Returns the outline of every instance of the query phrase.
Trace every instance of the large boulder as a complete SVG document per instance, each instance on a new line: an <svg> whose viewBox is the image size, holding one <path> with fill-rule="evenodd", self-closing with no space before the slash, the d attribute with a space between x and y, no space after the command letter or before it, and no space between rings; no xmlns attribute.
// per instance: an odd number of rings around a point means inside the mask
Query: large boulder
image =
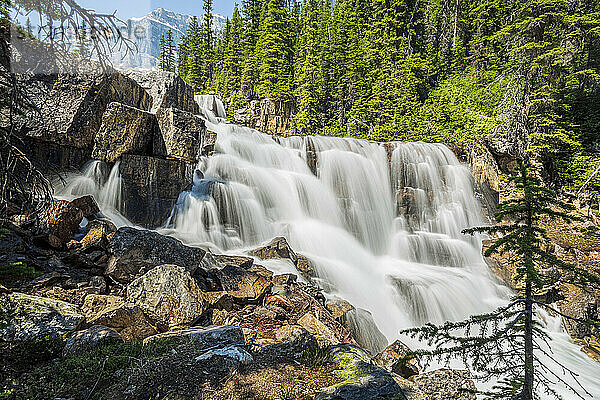
<svg viewBox="0 0 600 400"><path fill-rule="evenodd" d="M419 373L421 368L418 359L414 356L410 356L411 349L399 340L397 340L380 353L372 360L378 365L390 372L396 373L404 378L408 378Z"/></svg>
<svg viewBox="0 0 600 400"><path fill-rule="evenodd" d="M170 331L149 337L144 340L144 344L160 340L191 341L200 348L206 348L218 346L245 346L245 341L244 334L241 328L237 326L225 325L221 326L195 327L179 330Z"/></svg>
<svg viewBox="0 0 600 400"><path fill-rule="evenodd" d="M376 399L393 399L404 398L402 390L391 374L383 369L372 364L369 356L365 351L358 347L346 344L334 346L329 349L329 358L337 367L335 373L347 379L341 383L324 389L314 397L317 400ZM452 399L452 397L448 397L445 399Z"/></svg>
<svg viewBox="0 0 600 400"><path fill-rule="evenodd" d="M426 372L415 376L411 378L418 387L429 400L445 400L449 399L458 400L476 400L476 387L467 370L438 369L433 371Z"/></svg>
<svg viewBox="0 0 600 400"><path fill-rule="evenodd" d="M40 215L39 231L46 239L51 246L59 248L71 240L75 234L79 229L79 225L83 218L83 212L72 203L64 200L58 200L50 204Z"/></svg>
<svg viewBox="0 0 600 400"><path fill-rule="evenodd" d="M124 154L152 155L164 153L164 148L154 139L160 135L155 115L142 110L114 102L107 107L102 119L102 124L95 137L92 158L108 162L115 162ZM160 147L155 150L155 146Z"/></svg>
<svg viewBox="0 0 600 400"><path fill-rule="evenodd" d="M267 293L271 286L271 282L266 278L253 271L250 271L243 268L232 265L227 265L222 269L216 272L224 290L233 298L241 302L254 302Z"/></svg>
<svg viewBox="0 0 600 400"><path fill-rule="evenodd" d="M76 330L84 318L77 306L62 301L15 292L8 294L0 295L0 336L5 340L23 341L34 340L47 336L60 336Z"/></svg>
<svg viewBox="0 0 600 400"><path fill-rule="evenodd" d="M122 342L123 340L119 333L112 329L104 326L95 325L85 330L76 332L69 336L63 350L63 356L68 356L80 354L101 346Z"/></svg>
<svg viewBox="0 0 600 400"><path fill-rule="evenodd" d="M183 267L187 272L194 274L205 254L204 250L187 246L176 239L162 235L154 231L123 227L116 232L110 241L109 250L111 256L108 263L106 274L120 282L127 283L157 266L165 264L173 264Z"/></svg>
<svg viewBox="0 0 600 400"><path fill-rule="evenodd" d="M170 160L147 156L124 154L119 165L119 171L121 176L123 192L127 194L128 201L124 204L123 214L132 222L150 228L161 226L166 222L181 192L188 189L191 183L191 178L196 164L177 160Z"/></svg>
<svg viewBox="0 0 600 400"><path fill-rule="evenodd" d="M123 339L128 341L135 340L140 340L158 333L151 321L145 315L140 307L126 303L122 301L117 304L103 309L96 313L87 315L86 326L102 325L113 329L118 332Z"/></svg>
<svg viewBox="0 0 600 400"><path fill-rule="evenodd" d="M190 325L200 318L206 309L207 303L199 287L189 273L182 267L174 265L163 265L154 268L128 285L127 290L127 300L131 303L139 306L157 325L162 331Z"/></svg>
<svg viewBox="0 0 600 400"><path fill-rule="evenodd" d="M310 312L308 312L297 321L298 325L302 326L303 328L315 337L320 346L326 346L335 345L341 343L334 331L327 326L316 317Z"/></svg>
<svg viewBox="0 0 600 400"><path fill-rule="evenodd" d="M162 108L157 111L156 116L160 129L160 137L166 150L164 155L170 158L180 159L191 162L195 162L199 159L202 152L203 142L206 130L204 120L194 114L174 108Z"/></svg>
<svg viewBox="0 0 600 400"><path fill-rule="evenodd" d="M177 74L170 72L159 70L132 70L124 72L124 74L135 81L149 93L152 98L151 112L155 112L162 108L176 108L196 114L199 112L199 107L194 98L194 89L183 81Z"/></svg>

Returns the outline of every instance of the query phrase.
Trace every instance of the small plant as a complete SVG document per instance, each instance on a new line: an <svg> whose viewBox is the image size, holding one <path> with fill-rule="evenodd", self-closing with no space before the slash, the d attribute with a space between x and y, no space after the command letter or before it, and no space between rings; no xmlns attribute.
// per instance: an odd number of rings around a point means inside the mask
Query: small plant
<svg viewBox="0 0 600 400"><path fill-rule="evenodd" d="M325 363L328 359L330 353L329 350L330 349L318 347L314 348L306 349L303 353L301 357L301 363L309 367L316 367L320 366Z"/></svg>

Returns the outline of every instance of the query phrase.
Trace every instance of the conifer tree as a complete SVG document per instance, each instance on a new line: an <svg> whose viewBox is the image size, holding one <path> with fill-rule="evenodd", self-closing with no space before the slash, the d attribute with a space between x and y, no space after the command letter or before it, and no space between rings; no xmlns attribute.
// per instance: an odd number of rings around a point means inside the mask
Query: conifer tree
<svg viewBox="0 0 600 400"><path fill-rule="evenodd" d="M25 26L26 31L30 34L32 34L32 28L29 16L26 21L26 28Z"/></svg>
<svg viewBox="0 0 600 400"><path fill-rule="evenodd" d="M212 0L204 0L203 11L204 9L204 14L202 26L201 46L201 50L204 67L203 70L203 79L205 87L209 85L213 77L213 73L215 57L214 50L213 20L212 7Z"/></svg>
<svg viewBox="0 0 600 400"><path fill-rule="evenodd" d="M86 57L89 55L88 36L85 21L78 30L76 35L77 39L76 47L74 51L84 57Z"/></svg>
<svg viewBox="0 0 600 400"><path fill-rule="evenodd" d="M255 92L262 97L273 97L277 98L289 96L291 92L292 71L291 64L291 49L289 26L289 16L285 4L285 0L266 0L263 5L262 18L260 28L260 35L256 47L256 57L258 61L257 71L259 79Z"/></svg>
<svg viewBox="0 0 600 400"><path fill-rule="evenodd" d="M554 192L546 188L533 173L529 161L518 160L518 174L509 178L515 185L519 196L500 204L496 219L500 224L489 227L477 227L464 230L466 234L484 233L501 236L486 250L486 256L496 253L508 253L516 264L515 280L521 288L516 297L508 305L488 314L473 316L467 320L458 322L448 322L439 326L427 323L424 327L409 329L402 332L428 341L435 350L414 352L428 358L433 357L447 361L451 358L460 358L484 379L497 378L499 382L494 391L487 393L487 398L523 400L537 399L536 388L560 398L552 388L553 381L558 381L572 390L573 394L583 399L578 390L553 371L552 366L540 361L540 353L555 362L549 350L548 337L542 330L534 317L536 307L549 310L566 318L575 319L564 315L547 304L536 300L543 290L561 281L568 281L583 287L600 284L600 277L562 261L554 254L547 251L549 240L544 229L538 224L542 218L549 217L565 221L572 221L577 218L568 213L574 207L558 200ZM575 373L568 371L574 379Z"/></svg>
<svg viewBox="0 0 600 400"><path fill-rule="evenodd" d="M256 46L261 32L260 30L262 2L267 0L242 0L242 14L244 23L242 79L241 83L244 96L248 98L252 98L256 96L255 86L258 81L258 58L256 52Z"/></svg>
<svg viewBox="0 0 600 400"><path fill-rule="evenodd" d="M172 32L170 28L166 33L166 34L161 36L160 41L160 45L159 68L160 68L166 71L175 72L175 55L173 43Z"/></svg>

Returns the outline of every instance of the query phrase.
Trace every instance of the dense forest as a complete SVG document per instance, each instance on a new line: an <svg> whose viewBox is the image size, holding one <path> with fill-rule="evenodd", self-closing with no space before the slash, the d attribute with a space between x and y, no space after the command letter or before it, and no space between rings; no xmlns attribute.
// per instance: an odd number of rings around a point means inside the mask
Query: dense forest
<svg viewBox="0 0 600 400"><path fill-rule="evenodd" d="M170 60L165 63L200 91L215 91L228 101L229 114L253 99L268 97L294 101L298 111L293 124L301 134L350 135L381 140L409 140L448 141L466 144L499 134L508 137L517 153L529 150L536 153L552 180L574 190L593 173L600 136L600 3L594 0L427 0L302 0L245 0L234 11L223 32L215 36L211 26L211 4L210 0L204 2L205 17L200 21L194 18L178 50L168 41L163 45Z"/></svg>

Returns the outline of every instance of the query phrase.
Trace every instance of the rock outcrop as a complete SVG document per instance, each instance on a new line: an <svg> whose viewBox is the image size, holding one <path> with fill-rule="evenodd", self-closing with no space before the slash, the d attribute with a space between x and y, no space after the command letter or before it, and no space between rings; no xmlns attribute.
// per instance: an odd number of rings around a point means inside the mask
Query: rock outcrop
<svg viewBox="0 0 600 400"><path fill-rule="evenodd" d="M421 368L418 360L415 356L409 357L411 349L399 340L397 340L372 359L374 362L386 370L406 378L419 374Z"/></svg>
<svg viewBox="0 0 600 400"><path fill-rule="evenodd" d="M48 336L59 336L76 330L84 318L78 307L62 301L15 292L8 294L0 295L0 336L3 340L16 341L36 340Z"/></svg>
<svg viewBox="0 0 600 400"><path fill-rule="evenodd" d="M109 104L102 118L102 124L94 139L94 145L91 156L95 159L107 162L115 162L124 154L150 155L164 153L164 145L160 148L160 141L153 139L160 135L155 115L148 112L118 103L114 102Z"/></svg>
<svg viewBox="0 0 600 400"><path fill-rule="evenodd" d="M296 107L294 101L288 100L262 99L264 100L253 100L244 108L235 111L234 120L237 124L242 124L265 133L283 136L289 136L295 134L295 129L292 123L293 118L296 112Z"/></svg>
<svg viewBox="0 0 600 400"><path fill-rule="evenodd" d="M194 100L194 89L183 81L177 74L171 72L159 70L131 70L124 72L124 75L136 82L148 92L152 98L152 105L150 111L154 113L161 108L175 108L195 114L199 112L198 104Z"/></svg>
<svg viewBox="0 0 600 400"><path fill-rule="evenodd" d="M123 213L130 221L148 228L158 227L164 224L177 200L180 193L188 188L196 164L177 160L168 160L155 157L125 154L121 159L119 170L121 176L123 192L127 194L128 201L124 205Z"/></svg>
<svg viewBox="0 0 600 400"><path fill-rule="evenodd" d="M190 162L197 162L200 156L203 152L203 145L206 132L205 122L199 117L191 113L175 108L162 108L157 111L156 115L160 129L162 141L164 142L165 154L168 158L172 158Z"/></svg>
<svg viewBox="0 0 600 400"><path fill-rule="evenodd" d="M123 342L123 340L119 333L112 329L104 326L95 325L85 330L76 332L69 336L63 350L63 356L68 356L82 354L95 348L109 344Z"/></svg>

